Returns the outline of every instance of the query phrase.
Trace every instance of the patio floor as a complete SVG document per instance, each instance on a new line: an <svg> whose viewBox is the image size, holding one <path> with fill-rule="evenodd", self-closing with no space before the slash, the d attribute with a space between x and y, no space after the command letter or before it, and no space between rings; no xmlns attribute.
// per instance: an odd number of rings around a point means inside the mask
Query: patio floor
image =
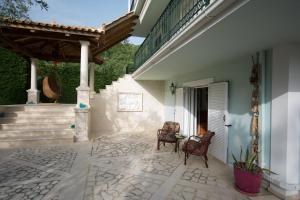
<svg viewBox="0 0 300 200"><path fill-rule="evenodd" d="M61 199L66 200L127 199L135 199L139 200L150 199L171 199L232 200L245 200L250 198L235 191L233 185L232 169L213 158L209 156L209 169L205 168L204 163L199 158L191 157L185 167L183 163L183 153L173 153L173 145L167 144L165 148L162 144L160 152L156 150L156 144L155 135L145 134L131 134L115 134L113 135L104 135L94 143L78 143L70 145L54 145L4 150L0 150L0 199L19 199L26 200L41 199L54 200ZM251 199L265 199L272 200L277 198L264 191L259 196Z"/></svg>

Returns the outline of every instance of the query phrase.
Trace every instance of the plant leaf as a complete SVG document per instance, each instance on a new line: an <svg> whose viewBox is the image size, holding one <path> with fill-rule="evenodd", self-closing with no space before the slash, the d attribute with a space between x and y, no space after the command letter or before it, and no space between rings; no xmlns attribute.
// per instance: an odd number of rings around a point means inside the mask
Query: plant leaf
<svg viewBox="0 0 300 200"><path fill-rule="evenodd" d="M256 154L252 154L249 159L247 163L246 161L246 170L251 171L253 171L254 166L254 162L256 158Z"/></svg>
<svg viewBox="0 0 300 200"><path fill-rule="evenodd" d="M236 164L238 164L238 162L236 158L232 152L232 156Z"/></svg>
<svg viewBox="0 0 300 200"><path fill-rule="evenodd" d="M245 162L248 162L249 156L249 149L248 148L246 149Z"/></svg>
<svg viewBox="0 0 300 200"><path fill-rule="evenodd" d="M270 170L265 168L261 168L263 172L266 172L271 174L278 175L278 174Z"/></svg>
<svg viewBox="0 0 300 200"><path fill-rule="evenodd" d="M243 152L242 147L241 145L240 156L240 162L242 162L242 154Z"/></svg>

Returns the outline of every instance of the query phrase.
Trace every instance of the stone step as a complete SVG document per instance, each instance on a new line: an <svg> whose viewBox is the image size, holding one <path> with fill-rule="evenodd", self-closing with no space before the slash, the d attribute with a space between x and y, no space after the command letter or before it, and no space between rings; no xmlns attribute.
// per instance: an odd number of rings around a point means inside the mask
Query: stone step
<svg viewBox="0 0 300 200"><path fill-rule="evenodd" d="M73 117L75 116L75 112L73 111L64 112L60 111L53 111L47 110L49 111L21 111L9 112L5 112L3 117L44 117L51 116L68 117Z"/></svg>
<svg viewBox="0 0 300 200"><path fill-rule="evenodd" d="M126 74L121 78L125 79L129 80L127 79L132 79L132 75L128 74Z"/></svg>
<svg viewBox="0 0 300 200"><path fill-rule="evenodd" d="M106 85L105 88L107 90L113 89L113 86L111 85Z"/></svg>
<svg viewBox="0 0 300 200"><path fill-rule="evenodd" d="M38 129L36 130L1 130L0 133L0 141L6 141L25 140L36 140L45 139L50 138L48 139L61 138L73 138L75 131L74 129L50 129L52 130L44 129Z"/></svg>
<svg viewBox="0 0 300 200"><path fill-rule="evenodd" d="M112 84L113 87L118 87L120 85L120 81L119 80L117 81L113 81Z"/></svg>
<svg viewBox="0 0 300 200"><path fill-rule="evenodd" d="M32 123L20 123L4 124L0 124L0 130L35 130L42 129L40 128L47 130L45 129L50 130L57 129L66 129L70 128L71 125L75 123L74 122L72 123L34 123L30 122Z"/></svg>
<svg viewBox="0 0 300 200"><path fill-rule="evenodd" d="M45 145L54 144L52 145L63 144L70 144L74 142L74 137L72 136L59 136L61 137L56 136L54 137L38 137L13 139L0 140L0 148L11 148L28 147Z"/></svg>
<svg viewBox="0 0 300 200"><path fill-rule="evenodd" d="M9 124L16 123L14 124L23 123L61 123L74 123L75 119L74 120L74 116L67 116L63 117L59 116L48 116L42 117L38 116L24 116L20 117L0 117L0 124Z"/></svg>
<svg viewBox="0 0 300 200"><path fill-rule="evenodd" d="M67 112L68 111L74 111L74 107L77 105L71 104L45 104L47 105L41 104L37 104L39 105L10 105L0 106L0 112L6 112L25 111L31 111L46 112L50 110L53 111L57 112L59 111L63 112L63 111Z"/></svg>

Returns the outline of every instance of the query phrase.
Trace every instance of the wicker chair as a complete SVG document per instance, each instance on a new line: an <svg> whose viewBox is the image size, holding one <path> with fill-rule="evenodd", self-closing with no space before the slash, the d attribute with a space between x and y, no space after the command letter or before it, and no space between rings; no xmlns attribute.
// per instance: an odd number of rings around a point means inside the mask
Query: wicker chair
<svg viewBox="0 0 300 200"><path fill-rule="evenodd" d="M208 149L211 139L215 134L214 132L209 131L201 138L200 138L197 136L190 136L188 140L188 141L185 142L182 148L182 149L185 153L184 163L186 166L186 162L189 157L189 155L193 155L200 156L204 157L206 169L207 168L208 168L207 160L208 162L207 153Z"/></svg>
<svg viewBox="0 0 300 200"><path fill-rule="evenodd" d="M160 142L163 142L164 146L165 144L166 143L175 143L175 152L177 152L177 139L175 135L177 132L178 134L180 130L180 126L179 123L175 122L174 122L169 121L165 122L162 129L158 129L157 134L157 148L159 151L160 147Z"/></svg>

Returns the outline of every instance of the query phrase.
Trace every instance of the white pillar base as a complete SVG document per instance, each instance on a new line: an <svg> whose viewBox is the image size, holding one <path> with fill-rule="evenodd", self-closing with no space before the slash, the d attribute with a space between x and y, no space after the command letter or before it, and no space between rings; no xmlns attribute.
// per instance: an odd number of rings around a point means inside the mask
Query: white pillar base
<svg viewBox="0 0 300 200"><path fill-rule="evenodd" d="M93 99L96 93L95 91L90 91L90 98Z"/></svg>
<svg viewBox="0 0 300 200"><path fill-rule="evenodd" d="M76 88L77 92L77 108L80 108L80 104L82 104L86 105L87 108L90 108L90 89L91 88L87 87L80 86Z"/></svg>
<svg viewBox="0 0 300 200"><path fill-rule="evenodd" d="M75 108L75 141L77 142L84 141L88 141L89 139L89 135L90 113L90 109L88 108L85 109Z"/></svg>
<svg viewBox="0 0 300 200"><path fill-rule="evenodd" d="M288 197L293 197L297 195L299 195L299 189L298 191L299 186L295 185L289 185L288 187L284 187L282 184L270 183L269 190L270 192L283 199L290 198Z"/></svg>
<svg viewBox="0 0 300 200"><path fill-rule="evenodd" d="M39 103L40 91L38 90L33 89L29 89L28 91L27 89L28 96L27 100L27 104L37 104Z"/></svg>

